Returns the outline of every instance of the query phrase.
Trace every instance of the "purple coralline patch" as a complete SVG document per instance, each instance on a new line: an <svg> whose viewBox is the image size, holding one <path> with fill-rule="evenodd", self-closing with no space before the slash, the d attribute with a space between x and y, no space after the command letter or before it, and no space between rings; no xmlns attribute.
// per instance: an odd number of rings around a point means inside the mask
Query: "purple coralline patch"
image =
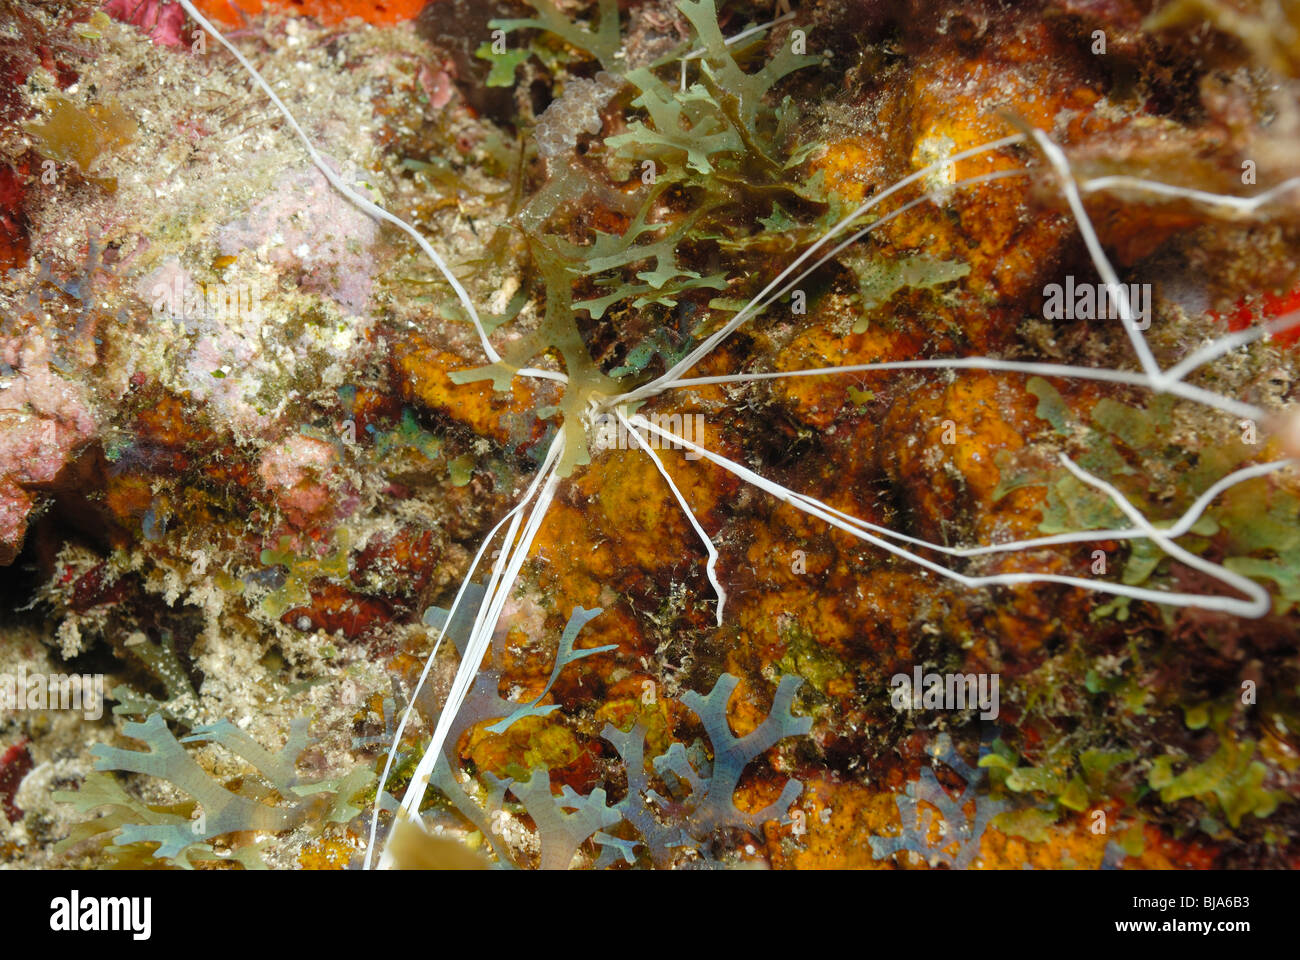
<svg viewBox="0 0 1300 960"><path fill-rule="evenodd" d="M309 167L288 172L278 178L271 192L253 203L245 217L223 226L218 232L218 245L223 255L235 255L242 249L255 249L259 258L285 270L298 270L301 287L328 295L349 313L362 317L367 311L373 283L369 248L377 236L377 224L334 189L317 169Z"/></svg>

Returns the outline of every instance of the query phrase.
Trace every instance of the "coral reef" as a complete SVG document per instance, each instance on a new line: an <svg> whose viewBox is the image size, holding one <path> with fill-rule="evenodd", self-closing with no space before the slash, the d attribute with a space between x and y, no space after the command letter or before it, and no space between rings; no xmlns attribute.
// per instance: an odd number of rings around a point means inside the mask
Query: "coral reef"
<svg viewBox="0 0 1300 960"><path fill-rule="evenodd" d="M25 697L0 715L0 852L20 866L319 868L420 864L539 868L1280 868L1300 863L1300 474L1296 472L1300 91L1294 4L824 0L781 15L746 0L525 0L347 3L210 0L5 4L0 51L0 674L101 675L112 707L95 718ZM998 678L994 704L898 696L898 679L933 675L952 685Z"/></svg>

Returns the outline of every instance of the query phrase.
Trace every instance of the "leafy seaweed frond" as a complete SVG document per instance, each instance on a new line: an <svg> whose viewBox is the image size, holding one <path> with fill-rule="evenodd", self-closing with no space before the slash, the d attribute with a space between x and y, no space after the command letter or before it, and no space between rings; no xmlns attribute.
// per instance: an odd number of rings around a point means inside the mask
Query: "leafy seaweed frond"
<svg viewBox="0 0 1300 960"><path fill-rule="evenodd" d="M1255 759L1257 744L1251 741L1240 741L1230 736L1221 736L1221 742L1215 753L1202 763L1190 765L1177 774L1173 766L1181 761L1170 754L1156 758L1149 775L1149 786L1159 791L1162 802L1169 804L1189 798L1199 799L1224 817L1232 828L1237 829L1244 817L1251 815L1261 818L1270 816L1280 803L1291 799L1284 790L1272 790L1263 786L1270 770L1267 765Z"/></svg>
<svg viewBox="0 0 1300 960"><path fill-rule="evenodd" d="M518 213L515 224L524 233L547 298L542 324L514 341L499 363L452 375L455 383L488 380L504 391L517 371L550 350L562 359L568 380L564 399L554 411L564 415L567 443L557 469L561 478L589 460L584 416L593 397L619 395L656 359L690 346L707 320L708 292L723 292L746 273L735 262L750 244L770 245L774 227L748 215L781 208L785 231L802 230L795 216L823 203L817 191L793 180L784 105L771 103L773 87L792 72L819 62L785 44L756 69L747 72L721 36L714 0L679 3L692 29L691 53L680 51L695 77L689 84L679 83L676 64L628 65L622 56L616 3L602 0L596 27L571 23L549 0L530 0L537 17L493 22L499 30L543 30L597 60L605 71L592 80L570 75L536 126L538 150L546 160L547 180ZM575 149L579 136L602 131L601 108L622 89L631 91L631 115L623 128L593 142L581 156ZM593 360L575 317L575 310L617 326L609 362ZM648 308L674 310L693 321L682 328L682 343L670 346L657 337L654 317L622 324L622 318ZM714 251L725 248L730 262L719 265Z"/></svg>
<svg viewBox="0 0 1300 960"><path fill-rule="evenodd" d="M112 711L114 715L137 716L142 717L157 713L169 720L183 724L191 723L197 714L198 697L185 668L178 657L171 632L164 630L157 645L142 635L127 642L127 649L137 656L153 676L162 683L166 692L166 699L161 701L150 695L121 684L113 688L112 697L116 702Z"/></svg>
<svg viewBox="0 0 1300 960"><path fill-rule="evenodd" d="M896 797L902 832L894 836L868 838L873 854L878 859L886 859L902 852L911 852L932 866L941 864L956 869L968 868L978 855L984 830L1001 810L1001 803L986 794L987 778L983 770L968 765L956 751L948 734L943 733L927 748L933 763L922 768L919 779L908 784L904 792ZM942 764L960 777L964 785L956 796L943 786L935 772L935 764ZM987 745L981 745L981 757L988 753ZM973 806L973 816L967 813L967 806Z"/></svg>
<svg viewBox="0 0 1300 960"><path fill-rule="evenodd" d="M553 33L571 46L588 54L599 61L608 71L618 67L616 57L621 47L617 0L599 0L597 21L590 29L570 20L549 0L527 0L537 11L538 16L530 18L498 19L490 21L489 26L509 32L522 29L536 29Z"/></svg>
<svg viewBox="0 0 1300 960"><path fill-rule="evenodd" d="M111 855L119 856L136 844L154 844L153 858L188 870L199 860L232 859L248 867L264 866L255 841L246 838L251 834L273 835L309 825L319 828L328 823L347 823L362 810L351 801L375 776L363 766L340 778L302 783L296 771L297 758L309 744L307 718L294 720L285 746L272 753L228 720L197 728L191 736L179 741L156 712L143 722L124 724L125 736L144 742L146 750L121 749L98 743L93 749L96 769L79 791L58 793L54 799L72 804L83 813L107 807L108 815L81 825L56 849L60 851L97 837ZM188 742L213 742L250 762L256 775L240 778L234 786L219 782L184 748ZM129 795L108 771L146 775L169 782L193 800L177 808L152 807ZM224 837L228 844L223 852L213 844Z"/></svg>
<svg viewBox="0 0 1300 960"><path fill-rule="evenodd" d="M531 703L517 707L508 717L486 728L493 733L504 733L517 722L527 716L545 716L559 708L556 704L540 706L542 700L547 696L565 666L585 657L618 649L617 643L593 648L575 649L574 644L581 629L592 619L602 612L602 608L587 609L577 606L572 612L561 637L552 672L541 694Z"/></svg>
<svg viewBox="0 0 1300 960"><path fill-rule="evenodd" d="M351 547L351 532L342 527L336 534L334 548L323 557L310 554L301 556L293 549L291 539L282 536L277 550L263 549L260 558L264 566L284 566L286 573L283 583L264 598L260 607L268 616L277 619L290 609L308 604L311 600L310 585L315 578L342 580L349 575L349 555Z"/></svg>
<svg viewBox="0 0 1300 960"><path fill-rule="evenodd" d="M515 868L524 862L500 827L509 794L515 797L533 824L543 868L565 869L588 840L603 848L595 860L598 866L635 863L640 849L658 866L670 866L681 851L689 848L709 860L709 842L719 831L737 829L756 834L764 822L782 818L803 790L798 780L790 779L776 801L760 811L744 812L735 805L735 791L748 765L783 739L808 733L812 720L790 712L802 679L786 674L776 689L770 713L756 729L741 738L732 733L725 710L739 680L724 673L706 696L688 692L681 701L698 714L712 748L711 759L701 745L671 744L663 754L649 759L646 754L647 728L640 720L626 733L607 723L600 735L617 750L627 775L628 792L616 803L610 803L603 788L582 796L566 785L555 794L547 768L534 764L527 780L500 779L485 769L473 777L463 768L457 744L471 728L495 719L485 730L500 735L526 716L548 716L553 710L539 705L566 666L586 656L610 650L612 645L577 650L575 644L581 629L601 611L574 608L560 641L552 674L541 696L525 706L499 696L500 672L492 667L480 671L454 722L430 782L487 841L495 853L498 867ZM460 647L468 629L464 617L448 626L447 635ZM442 627L446 613L433 607L424 618L432 625ZM503 639L494 644L493 659L501 656Z"/></svg>
<svg viewBox="0 0 1300 960"><path fill-rule="evenodd" d="M763 823L782 818L802 792L802 783L790 778L778 799L762 810L747 813L735 806L735 792L745 768L755 759L786 737L807 735L813 720L793 715L790 710L802 679L786 674L778 685L770 713L756 729L741 738L732 733L725 708L739 681L737 677L724 673L707 696L688 691L681 700L699 716L712 748L712 760L676 741L666 752L651 759L648 770L645 757L646 727L639 723L626 733L608 724L600 735L617 749L626 770L629 790L616 807L621 817L639 834L652 860L660 866L670 865L679 849L694 849L708 860L708 841L721 830L737 829L756 834ZM653 786L651 770L671 795L661 795Z"/></svg>
<svg viewBox="0 0 1300 960"><path fill-rule="evenodd" d="M1056 388L1040 377L1030 378L1026 388L1039 398L1036 414L1049 424L1054 435L1080 447L1079 465L1119 488L1145 515L1165 515L1171 523L1220 478L1250 459L1256 448L1233 437L1193 451L1180 443L1173 396L1157 396L1143 409L1105 397L1096 402L1087 420L1073 413ZM1211 504L1186 534L1198 552L1214 544L1225 554L1224 567L1234 572L1275 582L1279 588L1274 609L1281 614L1300 603L1300 500L1267 477L1258 477L1233 486ZM1021 486L1043 485L1047 491L1039 531L1045 534L1129 527L1128 521L1106 494L1084 483L1057 463L1044 460L1030 447L1014 453L1001 452L995 459L1002 475L995 499ZM1167 556L1148 539L1131 542L1121 578L1124 584L1139 585L1156 575Z"/></svg>

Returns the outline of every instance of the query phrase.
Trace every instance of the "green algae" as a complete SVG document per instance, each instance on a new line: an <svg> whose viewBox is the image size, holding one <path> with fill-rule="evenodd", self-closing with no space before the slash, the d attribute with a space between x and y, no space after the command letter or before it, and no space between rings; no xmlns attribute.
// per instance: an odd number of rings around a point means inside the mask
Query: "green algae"
<svg viewBox="0 0 1300 960"><path fill-rule="evenodd" d="M290 609L309 604L311 600L310 584L315 579L322 578L338 581L346 579L350 571L349 558L351 547L351 533L345 528L340 528L334 536L334 548L324 557L312 554L300 555L293 549L291 537L281 537L278 550L264 549L259 557L265 567L280 566L285 567L286 575L283 584L270 592L261 602L261 609L268 616L278 620Z"/></svg>
<svg viewBox="0 0 1300 960"><path fill-rule="evenodd" d="M1281 802L1290 799L1284 791L1266 789L1263 784L1270 771L1264 763L1253 759L1258 745L1252 741L1241 741L1230 735L1221 735L1220 746L1206 761L1186 767L1181 773L1174 773L1175 765L1181 762L1179 758L1167 754L1155 759L1148 777L1149 787L1160 792L1161 801L1168 804L1192 797L1218 810L1233 828L1238 827L1245 816L1267 817L1273 813Z"/></svg>
<svg viewBox="0 0 1300 960"><path fill-rule="evenodd" d="M559 477L590 461L584 417L594 401L624 393L655 359L683 355L690 342L655 341L656 329L629 329L608 375L593 359L575 320L575 310L598 320L623 303L631 315L650 307L678 309L700 291L726 291L734 278L728 271L703 271L690 262L703 242L744 246L745 237L765 241L762 221L780 216L782 225L796 225L778 197L788 195L787 206L822 202L788 178L778 133L783 130L784 108L765 102L775 85L792 72L819 62L819 58L794 53L787 43L756 72L744 71L722 38L713 0L678 4L693 27L693 45L702 48L697 80L682 88L661 63L628 69L616 56L621 44L617 4L601 0L598 19L590 28L571 21L546 0L535 0L536 17L491 22L506 32L529 29L551 33L636 91L630 105L637 112L625 131L606 138L581 161L558 157L549 162L549 179L519 212L518 220L547 296L542 326L512 343L499 363L451 375L457 384L490 379L497 390L508 390L515 373L535 357L551 352L562 360L569 384L557 409L567 428L558 468ZM575 240L565 212L594 202L628 222L619 232L591 227ZM751 224L735 223L735 212L761 194L771 215ZM488 54L505 72L524 59L516 54ZM639 189L629 193L618 173L644 176ZM593 85L574 84L575 95L589 95ZM562 130L556 135L576 137L578 130ZM684 198L690 204L687 212L676 211ZM699 323L684 333L692 338Z"/></svg>
<svg viewBox="0 0 1300 960"><path fill-rule="evenodd" d="M151 845L153 859L177 868L192 869L199 861L228 859L250 869L264 868L257 833L280 833L306 826L317 833L330 823L347 823L362 811L354 800L376 776L363 766L344 776L316 781L303 781L296 770L299 756L311 745L306 717L293 721L285 746L272 753L228 721L195 728L191 736L178 740L157 712L141 723L125 723L122 733L145 744L146 750L128 750L97 744L91 751L96 756L95 770L78 791L58 791L54 800L72 805L83 814L106 808L108 815L81 823L55 848L62 851L92 840L121 865L141 866L140 845ZM252 765L255 775L222 784L196 761L183 744L212 741ZM109 771L121 771L167 780L193 801L173 807L146 804L125 792ZM223 851L215 841L228 842Z"/></svg>
<svg viewBox="0 0 1300 960"><path fill-rule="evenodd" d="M884 258L861 254L845 256L844 261L855 275L863 308L867 313L887 303L899 291L905 289L931 290L941 287L967 276L971 265L955 261L939 260L924 254L909 256ZM852 325L852 333L859 334L865 332L869 324L868 316L862 316Z"/></svg>
<svg viewBox="0 0 1300 960"><path fill-rule="evenodd" d="M796 623L782 630L781 637L786 646L785 652L778 664L784 672L801 677L808 681L819 694L825 695L830 682L844 675L847 668L833 653L817 642L816 637Z"/></svg>

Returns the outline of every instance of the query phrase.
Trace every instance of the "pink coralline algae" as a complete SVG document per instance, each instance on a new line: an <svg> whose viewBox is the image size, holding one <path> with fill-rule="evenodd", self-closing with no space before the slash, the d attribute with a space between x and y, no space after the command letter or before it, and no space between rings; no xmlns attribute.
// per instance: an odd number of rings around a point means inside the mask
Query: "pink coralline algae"
<svg viewBox="0 0 1300 960"><path fill-rule="evenodd" d="M165 3L160 0L108 0L103 9L110 16L117 20L135 25L147 34L155 45L180 48L190 45L185 38L185 13L178 3Z"/></svg>
<svg viewBox="0 0 1300 960"><path fill-rule="evenodd" d="M430 106L436 109L444 108L450 101L455 87L446 69L436 70L428 64L424 64L419 71L418 79L429 100Z"/></svg>
<svg viewBox="0 0 1300 960"><path fill-rule="evenodd" d="M258 474L292 525L300 528L331 511L339 498L327 485L324 479L336 461L336 452L330 444L295 432L265 450L258 465Z"/></svg>
<svg viewBox="0 0 1300 960"><path fill-rule="evenodd" d="M377 235L377 223L334 190L319 171L312 167L289 172L278 179L271 193L254 203L245 217L224 227L219 234L219 248L224 255L236 255L242 249L254 249L258 257L283 269L299 269L302 288L326 294L353 315L365 316L372 291L372 263L367 251Z"/></svg>
<svg viewBox="0 0 1300 960"><path fill-rule="evenodd" d="M52 483L77 449L94 437L97 428L83 388L59 376L51 366L53 358L47 341L39 336L0 338L0 358L13 372L0 379L0 415L6 422L6 429L0 433L0 563L10 563L22 546L28 516L36 503L32 493Z"/></svg>
<svg viewBox="0 0 1300 960"><path fill-rule="evenodd" d="M175 258L169 258L135 284L136 294L153 306L155 316L172 320L183 326L192 338L183 362L176 366L176 374L185 391L208 407L215 416L238 431L269 436L278 415L276 411L260 411L254 399L268 370L255 362L265 353L258 326L261 317L260 304L253 310L238 309L239 299L228 300L220 313L212 311L201 295L206 291ZM249 285L249 292L261 295ZM241 302L252 302L252 295Z"/></svg>

